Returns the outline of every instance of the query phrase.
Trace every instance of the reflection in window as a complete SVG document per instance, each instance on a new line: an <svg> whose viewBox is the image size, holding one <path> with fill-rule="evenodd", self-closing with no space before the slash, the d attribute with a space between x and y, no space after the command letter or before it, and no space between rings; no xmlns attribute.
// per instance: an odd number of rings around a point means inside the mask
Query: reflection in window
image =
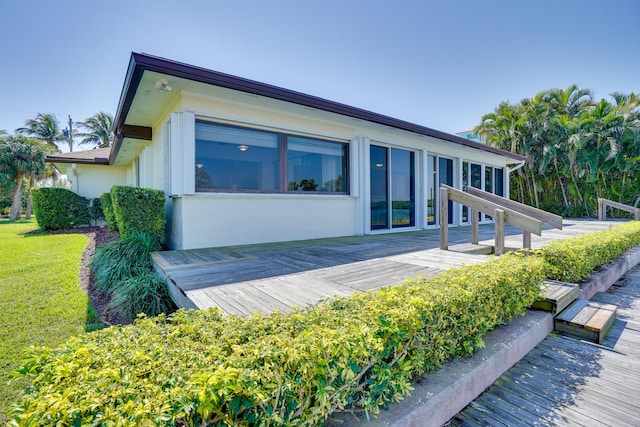
<svg viewBox="0 0 640 427"><path fill-rule="evenodd" d="M196 189L200 191L215 190L235 190L276 191L279 186L278 138L277 134L233 127L215 125L208 123L196 121Z"/></svg>
<svg viewBox="0 0 640 427"><path fill-rule="evenodd" d="M328 193L348 193L348 144L288 135L281 133L242 128L197 120L195 125L196 143L195 184L197 191L283 192L292 191L321 192Z"/></svg>
<svg viewBox="0 0 640 427"><path fill-rule="evenodd" d="M287 177L288 191L314 191L319 192L342 193L346 192L345 179L346 173L347 145L343 144L295 136L287 136L287 166L288 172Z"/></svg>

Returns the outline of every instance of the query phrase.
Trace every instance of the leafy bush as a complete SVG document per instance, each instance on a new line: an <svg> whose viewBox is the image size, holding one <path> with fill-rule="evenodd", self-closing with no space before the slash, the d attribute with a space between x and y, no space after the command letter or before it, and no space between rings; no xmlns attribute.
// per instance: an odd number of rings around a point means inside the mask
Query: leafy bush
<svg viewBox="0 0 640 427"><path fill-rule="evenodd" d="M165 196L163 191L136 187L124 186L114 186L110 189L114 215L120 235L125 236L137 233L147 233L153 236L161 243L164 239L164 208Z"/></svg>
<svg viewBox="0 0 640 427"><path fill-rule="evenodd" d="M126 236L97 248L96 252L91 261L91 267L96 273L96 288L105 295L110 295L131 277L143 275L153 271L153 264L150 253L159 248L159 242L150 234L139 233Z"/></svg>
<svg viewBox="0 0 640 427"><path fill-rule="evenodd" d="M147 272L140 275L130 277L116 287L113 292L108 307L109 309L114 311L128 321L135 319L138 314L143 313L150 316L156 316L162 313L174 312L176 308L169 295L165 282L159 278L152 272Z"/></svg>
<svg viewBox="0 0 640 427"><path fill-rule="evenodd" d="M75 338L59 348L35 351L26 358L21 373L32 378L32 386L16 407L14 423L37 425L60 423L90 425L129 424L144 425L290 425L314 424L326 419L330 413L340 408L355 407L374 413L389 402L399 400L410 392L412 377L436 369L449 358L469 355L483 345L482 337L487 331L521 313L535 300L546 267L540 258L509 253L488 263L452 270L437 278L415 279L399 286L344 298L333 298L315 307L302 308L289 314L254 315L250 317L223 316L220 311L178 311L172 315L138 319L134 325L104 330Z"/></svg>
<svg viewBox="0 0 640 427"><path fill-rule="evenodd" d="M632 248L640 243L640 220L622 224L608 230L601 231L550 243L541 249L535 252L545 260L549 267L548 276L552 279L577 283L586 278L599 266L607 264L613 261L621 254L627 250Z"/></svg>
<svg viewBox="0 0 640 427"><path fill-rule="evenodd" d="M43 230L52 230L63 229L81 226L89 224L89 200L72 192L72 191L62 188L43 187L32 189L33 206L38 224Z"/></svg>
<svg viewBox="0 0 640 427"><path fill-rule="evenodd" d="M116 220L113 209L113 205L110 193L103 193L100 197L101 205L105 221L110 231L117 231L118 229Z"/></svg>

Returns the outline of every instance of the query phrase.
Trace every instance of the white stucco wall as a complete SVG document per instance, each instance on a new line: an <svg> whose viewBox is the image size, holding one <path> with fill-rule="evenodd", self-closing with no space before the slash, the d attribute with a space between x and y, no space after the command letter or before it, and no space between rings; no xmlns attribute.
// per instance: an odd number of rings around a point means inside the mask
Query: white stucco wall
<svg viewBox="0 0 640 427"><path fill-rule="evenodd" d="M100 197L100 195L109 191L113 185L127 185L127 168L115 166L103 165L97 165L77 164L74 170L73 165L68 165L66 172L67 178L72 184L72 191L82 196L90 199Z"/></svg>
<svg viewBox="0 0 640 427"><path fill-rule="evenodd" d="M136 177L135 162L125 169L124 179L128 185L135 185L137 180L140 186L165 190L166 196L167 244L174 249L186 249L370 234L370 217L369 148L372 144L415 151L416 166L416 227L388 231L414 230L428 227L426 215L427 155L451 157L454 167L454 186L461 186L460 166L464 160L504 168L508 159L498 155L434 138L279 101L220 89L219 97L205 96L196 93L182 92L174 100L171 106L154 121L152 139L136 155L139 162L139 176ZM199 193L195 191L195 119L210 120L214 122L309 136L350 143L350 195L259 193ZM461 206L454 207L454 223L460 223Z"/></svg>
<svg viewBox="0 0 640 427"><path fill-rule="evenodd" d="M172 229L170 246L176 249L186 249L309 239L326 237L347 236L356 234L356 199L349 196L253 194L233 194L217 193L173 198L173 210Z"/></svg>

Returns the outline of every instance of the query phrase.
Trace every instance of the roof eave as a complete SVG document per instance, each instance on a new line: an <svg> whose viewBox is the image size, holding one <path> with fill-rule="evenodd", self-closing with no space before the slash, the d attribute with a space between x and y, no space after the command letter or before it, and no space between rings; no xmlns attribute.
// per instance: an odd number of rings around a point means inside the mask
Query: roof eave
<svg viewBox="0 0 640 427"><path fill-rule="evenodd" d="M130 108L143 73L147 70L235 90L297 104L395 128L435 138L509 158L515 163L523 161L529 161L527 157L430 128L344 104L255 81L195 66L150 55L132 52L130 61L114 122L114 138L113 147L109 160L109 165L114 163L124 139L122 131Z"/></svg>

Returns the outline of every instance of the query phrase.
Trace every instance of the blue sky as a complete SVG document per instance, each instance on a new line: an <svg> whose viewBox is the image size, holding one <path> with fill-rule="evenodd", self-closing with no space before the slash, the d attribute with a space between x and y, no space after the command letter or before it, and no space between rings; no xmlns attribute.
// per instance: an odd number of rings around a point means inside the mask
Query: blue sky
<svg viewBox="0 0 640 427"><path fill-rule="evenodd" d="M0 50L3 60L0 69L0 128L11 132L38 113L55 113L64 124L69 113L74 121L84 120L100 110L115 113L131 51L145 52L333 100L452 133L476 125L483 114L491 112L503 100L515 102L545 89L573 84L592 89L600 99L615 91L640 93L640 1L634 0L558 0L514 1L501 0L385 1L335 0L307 1L295 0L173 1L68 1L0 0Z"/></svg>

